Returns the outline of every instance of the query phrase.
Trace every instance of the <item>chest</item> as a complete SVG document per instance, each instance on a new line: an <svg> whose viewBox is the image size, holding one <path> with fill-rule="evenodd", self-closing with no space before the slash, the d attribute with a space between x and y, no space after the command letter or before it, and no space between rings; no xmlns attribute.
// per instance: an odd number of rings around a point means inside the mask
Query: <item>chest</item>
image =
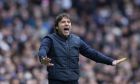
<svg viewBox="0 0 140 84"><path fill-rule="evenodd" d="M55 50L53 50L57 57L58 56L78 56L79 54L79 44L78 40L72 38L70 39L69 39L65 41L63 41L59 39L54 39L53 42L53 49Z"/></svg>

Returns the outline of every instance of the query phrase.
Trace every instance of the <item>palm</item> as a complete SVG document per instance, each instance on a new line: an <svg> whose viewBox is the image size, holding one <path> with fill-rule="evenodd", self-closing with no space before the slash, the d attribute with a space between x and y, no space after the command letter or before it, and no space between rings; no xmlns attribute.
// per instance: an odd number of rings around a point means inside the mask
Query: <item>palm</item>
<svg viewBox="0 0 140 84"><path fill-rule="evenodd" d="M44 64L48 66L53 66L52 62L51 64L51 59L46 57L41 59L41 64Z"/></svg>

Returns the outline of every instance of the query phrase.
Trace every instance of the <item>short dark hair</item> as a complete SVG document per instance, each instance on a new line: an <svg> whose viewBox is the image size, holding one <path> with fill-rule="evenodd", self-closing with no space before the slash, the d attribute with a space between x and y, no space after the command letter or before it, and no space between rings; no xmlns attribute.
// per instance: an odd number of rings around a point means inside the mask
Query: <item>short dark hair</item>
<svg viewBox="0 0 140 84"><path fill-rule="evenodd" d="M63 17L65 17L71 20L70 15L66 13L62 13L58 15L55 20L55 26L54 24L55 28L57 27L59 22L61 21Z"/></svg>

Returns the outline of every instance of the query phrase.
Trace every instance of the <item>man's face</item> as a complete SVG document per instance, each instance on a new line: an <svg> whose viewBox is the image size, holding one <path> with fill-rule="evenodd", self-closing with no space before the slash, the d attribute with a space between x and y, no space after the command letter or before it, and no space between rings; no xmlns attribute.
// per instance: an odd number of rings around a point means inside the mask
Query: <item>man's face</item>
<svg viewBox="0 0 140 84"><path fill-rule="evenodd" d="M71 23L70 19L66 18L68 17L63 17L61 21L58 23L58 27L57 27L59 34L60 34L67 37L70 33L71 31Z"/></svg>

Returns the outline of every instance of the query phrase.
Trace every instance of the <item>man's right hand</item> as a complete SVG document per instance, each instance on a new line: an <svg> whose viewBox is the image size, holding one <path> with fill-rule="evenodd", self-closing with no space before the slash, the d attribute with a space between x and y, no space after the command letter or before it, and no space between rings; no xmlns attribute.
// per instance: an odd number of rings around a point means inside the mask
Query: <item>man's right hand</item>
<svg viewBox="0 0 140 84"><path fill-rule="evenodd" d="M40 59L41 64L43 64L49 66L53 66L54 64L49 62L51 62L51 59L47 57L44 57Z"/></svg>

